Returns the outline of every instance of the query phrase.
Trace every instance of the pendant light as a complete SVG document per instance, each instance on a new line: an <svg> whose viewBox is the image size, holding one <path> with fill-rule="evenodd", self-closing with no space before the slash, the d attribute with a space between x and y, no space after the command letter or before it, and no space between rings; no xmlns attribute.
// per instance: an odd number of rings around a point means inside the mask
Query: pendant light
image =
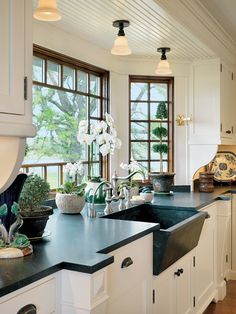
<svg viewBox="0 0 236 314"><path fill-rule="evenodd" d="M168 52L172 49L166 47L162 47L157 49L157 52L161 52L161 60L158 65L155 71L156 74L159 75L168 75L172 74L172 71L166 57L166 52Z"/></svg>
<svg viewBox="0 0 236 314"><path fill-rule="evenodd" d="M125 55L130 55L132 52L128 45L128 41L125 35L124 28L129 26L129 21L125 20L117 20L113 22L113 26L119 28L119 30L117 36L117 37L111 50L111 54L124 56Z"/></svg>
<svg viewBox="0 0 236 314"><path fill-rule="evenodd" d="M34 13L34 18L43 21L57 21L61 19L61 15L57 8L57 5L56 0L39 0L38 2L38 6Z"/></svg>

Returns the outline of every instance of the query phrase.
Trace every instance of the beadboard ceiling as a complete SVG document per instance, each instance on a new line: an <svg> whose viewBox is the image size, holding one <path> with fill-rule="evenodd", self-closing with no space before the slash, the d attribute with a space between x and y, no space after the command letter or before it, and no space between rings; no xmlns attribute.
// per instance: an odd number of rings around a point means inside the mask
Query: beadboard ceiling
<svg viewBox="0 0 236 314"><path fill-rule="evenodd" d="M169 59L181 60L185 61L188 60L214 57L215 55L207 46L202 43L172 17L159 7L156 0L57 0L58 7L62 15L62 20L57 22L52 22L56 27L61 28L68 32L72 33L81 38L110 51L117 33L117 29L112 26L112 21L119 19L128 19L131 25L125 31L131 48L133 53L129 58L157 58L156 48L163 46L171 47L171 53L167 54ZM33 0L36 8L37 0Z"/></svg>

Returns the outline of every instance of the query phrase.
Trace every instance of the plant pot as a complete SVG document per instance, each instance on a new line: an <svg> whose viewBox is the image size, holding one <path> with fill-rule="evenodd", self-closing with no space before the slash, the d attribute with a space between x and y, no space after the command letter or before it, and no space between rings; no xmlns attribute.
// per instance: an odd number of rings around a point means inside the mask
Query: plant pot
<svg viewBox="0 0 236 314"><path fill-rule="evenodd" d="M57 192L55 201L58 208L62 213L67 214L76 214L80 213L83 208L85 204L85 197L83 196L79 196L75 194L66 194L58 193Z"/></svg>
<svg viewBox="0 0 236 314"><path fill-rule="evenodd" d="M199 175L199 191L201 192L210 193L214 191L214 173L206 172L200 172Z"/></svg>
<svg viewBox="0 0 236 314"><path fill-rule="evenodd" d="M49 215L53 214L53 211L52 207L48 206L41 206L41 210L24 212L24 211L19 212L21 215L23 220L23 224L19 230L20 233L24 234L30 238L40 237L43 235L45 227L46 227L47 221L49 219Z"/></svg>
<svg viewBox="0 0 236 314"><path fill-rule="evenodd" d="M171 186L174 184L174 179L175 173L158 173L152 172L154 173L149 173L149 176L152 181L154 192L159 193L164 193L169 194Z"/></svg>

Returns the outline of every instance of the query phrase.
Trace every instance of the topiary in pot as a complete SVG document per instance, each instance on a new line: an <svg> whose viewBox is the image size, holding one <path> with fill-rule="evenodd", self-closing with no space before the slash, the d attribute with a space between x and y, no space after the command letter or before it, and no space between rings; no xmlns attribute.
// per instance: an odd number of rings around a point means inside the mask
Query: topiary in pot
<svg viewBox="0 0 236 314"><path fill-rule="evenodd" d="M40 237L43 235L44 231L49 215L53 214L52 207L42 205L44 201L48 199L50 189L50 185L39 176L37 174L29 175L24 184L19 199L20 213L23 219L23 224L20 230L22 233L26 234L29 238Z"/></svg>
<svg viewBox="0 0 236 314"><path fill-rule="evenodd" d="M168 145L164 140L168 135L168 131L166 127L164 127L163 122L163 120L167 120L168 119L168 115L167 106L166 102L160 102L157 108L156 114L155 116L158 121L158 125L154 130L153 128L152 134L160 141L152 146L153 152L158 153L159 153L160 159L160 170L159 174L158 172L149 173L149 177L152 179L153 187L154 191L158 193L170 193L170 189L173 184L174 173L164 172L163 169L163 155L168 153Z"/></svg>

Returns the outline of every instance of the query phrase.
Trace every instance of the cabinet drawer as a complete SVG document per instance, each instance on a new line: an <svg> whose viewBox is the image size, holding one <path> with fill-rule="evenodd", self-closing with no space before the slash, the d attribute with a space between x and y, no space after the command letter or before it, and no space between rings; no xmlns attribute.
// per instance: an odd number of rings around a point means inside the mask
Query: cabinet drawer
<svg viewBox="0 0 236 314"><path fill-rule="evenodd" d="M0 303L0 313L16 314L20 309L29 304L34 304L37 310L37 314L52 314L55 310L55 279L53 278L39 285L27 290L27 288L24 289L16 295L8 299L7 301Z"/></svg>
<svg viewBox="0 0 236 314"><path fill-rule="evenodd" d="M114 263L109 266L108 271L108 291L109 295L117 295L126 290L134 289L136 283L140 282L144 278L146 278L152 275L153 263L153 233L139 239L116 250L110 253L110 254L114 256Z"/></svg>

